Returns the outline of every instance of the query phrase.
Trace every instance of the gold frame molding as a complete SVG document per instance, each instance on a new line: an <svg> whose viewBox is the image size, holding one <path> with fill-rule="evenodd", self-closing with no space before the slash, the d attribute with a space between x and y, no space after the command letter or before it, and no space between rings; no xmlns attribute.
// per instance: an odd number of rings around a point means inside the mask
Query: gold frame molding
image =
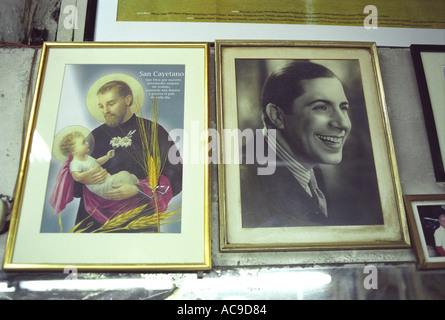
<svg viewBox="0 0 445 320"><path fill-rule="evenodd" d="M205 42L187 43L139 43L101 42L99 43L44 43L42 50L34 97L26 136L23 147L11 221L3 265L5 271L37 270L42 271L63 271L66 266L74 267L80 271L191 271L211 269L211 238L210 171L208 159L203 159L197 166L184 163L181 229L179 233L164 234L160 233L106 234L42 234L39 227L32 227L28 218L33 216L40 221L43 213L36 209L32 212L24 212L35 203L35 209L43 202L45 181L38 180L39 190L35 193L36 179L32 174L40 168L29 158L36 147L36 135L42 138L50 152L54 138L54 130L46 129L53 134L43 134L43 127L55 127L56 117L60 103L50 105L42 101L54 101L59 102L64 71L67 64L102 65L165 65L176 64L185 66L184 113L184 130L191 129L186 125L190 121L194 121L204 133L209 128L210 96L209 80L210 64L210 44ZM89 243L88 248L97 253L108 251L96 258L86 253L79 254L85 247L85 240ZM27 255L30 250L50 253L41 258L35 254ZM129 247L130 254L119 250L121 240ZM191 205L189 198L193 190L195 205ZM61 243L48 246L48 238ZM58 246L72 252L65 255ZM200 147L207 149L207 142L202 141ZM42 160L45 166L49 168L49 160ZM49 88L55 83L60 83L59 87ZM184 143L185 150L191 146ZM190 190L191 185L198 186ZM17 252L21 259L16 258ZM178 254L181 249L184 253ZM32 230L31 234L26 231Z"/></svg>
<svg viewBox="0 0 445 320"><path fill-rule="evenodd" d="M215 56L218 132L222 138L224 129L244 129L239 126L238 92L236 86L237 77L235 63L237 59L289 60L298 59L343 60L359 60L362 85L366 103L366 115L369 119L369 128L372 139L371 147L375 149L372 154L376 165L379 194L386 207L382 209L383 223L376 226L360 225L269 227L243 228L241 220L241 203L244 199L240 192L240 165L231 163L225 164L225 151L231 147L237 151L237 145L226 147L224 141L221 142L219 164L220 248L221 252L237 252L297 250L376 248L402 248L410 246L410 242L397 166L379 64L376 44L372 42L339 42L307 41L215 40Z"/></svg>

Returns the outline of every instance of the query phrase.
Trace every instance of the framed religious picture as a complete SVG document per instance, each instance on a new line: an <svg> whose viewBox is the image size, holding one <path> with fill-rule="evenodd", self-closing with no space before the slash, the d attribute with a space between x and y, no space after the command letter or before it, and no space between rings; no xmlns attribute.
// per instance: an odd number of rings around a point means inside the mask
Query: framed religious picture
<svg viewBox="0 0 445 320"><path fill-rule="evenodd" d="M405 195L404 197L407 215L412 239L417 256L419 269L426 269L445 268L445 195L438 195Z"/></svg>
<svg viewBox="0 0 445 320"><path fill-rule="evenodd" d="M350 42L246 41L216 41L216 66L218 117L218 131L221 138L221 149L219 177L220 197L220 238L222 251L352 248L405 247L410 244L396 162L375 43Z"/></svg>
<svg viewBox="0 0 445 320"><path fill-rule="evenodd" d="M411 50L415 71L419 88L419 92L423 109L425 121L432 157L436 181L441 182L445 182L445 109L445 45L412 45Z"/></svg>
<svg viewBox="0 0 445 320"><path fill-rule="evenodd" d="M208 159L196 157L196 150L207 150L207 141L192 136L207 132L209 117L209 45L205 43L174 44L168 43L44 43L34 99L20 167L20 171L3 268L7 270L37 269L42 270L62 270L68 265L81 270L205 270L211 268L210 245L210 233L209 170Z"/></svg>

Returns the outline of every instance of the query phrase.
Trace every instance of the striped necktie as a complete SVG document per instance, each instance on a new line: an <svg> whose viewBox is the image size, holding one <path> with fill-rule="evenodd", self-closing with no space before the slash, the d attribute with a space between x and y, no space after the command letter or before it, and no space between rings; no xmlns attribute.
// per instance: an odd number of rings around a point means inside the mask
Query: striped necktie
<svg viewBox="0 0 445 320"><path fill-rule="evenodd" d="M312 196L316 198L319 206L325 216L327 217L327 206L326 199L323 193L318 187L318 185L314 174L312 172L311 177L309 184L308 184L312 194Z"/></svg>

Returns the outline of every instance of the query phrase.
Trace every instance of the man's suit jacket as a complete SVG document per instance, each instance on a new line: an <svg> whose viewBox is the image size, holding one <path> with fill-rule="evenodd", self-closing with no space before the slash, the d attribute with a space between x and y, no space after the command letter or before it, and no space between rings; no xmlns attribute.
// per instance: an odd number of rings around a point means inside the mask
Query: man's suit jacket
<svg viewBox="0 0 445 320"><path fill-rule="evenodd" d="M328 224L328 220L322 212L316 199L311 197L303 188L283 163L278 161L275 172L271 175L258 175L257 172L259 165L251 164L243 164L240 166L241 184L241 196L242 218L243 228L278 227L309 226L323 226Z"/></svg>

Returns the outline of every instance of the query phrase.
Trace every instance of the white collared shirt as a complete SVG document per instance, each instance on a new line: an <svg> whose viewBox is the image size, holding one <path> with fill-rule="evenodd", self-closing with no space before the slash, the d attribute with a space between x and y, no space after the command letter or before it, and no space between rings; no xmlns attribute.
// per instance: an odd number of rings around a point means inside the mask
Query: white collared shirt
<svg viewBox="0 0 445 320"><path fill-rule="evenodd" d="M288 169L292 174L298 182L311 197L312 193L308 185L312 177L316 181L313 169L308 170L293 157L283 146L277 139L275 145L275 150L273 150L276 154L285 164ZM264 128L263 131L266 141L268 136L267 128Z"/></svg>
<svg viewBox="0 0 445 320"><path fill-rule="evenodd" d="M435 244L438 247L443 247L445 250L445 228L441 226L434 232Z"/></svg>
<svg viewBox="0 0 445 320"><path fill-rule="evenodd" d="M317 181L314 173L313 169L308 170L300 163L296 160L294 156L287 151L281 143L277 139L275 145L275 150L273 150L276 154L285 164L288 169L292 174L297 181L303 188L307 192L309 196L314 197L312 190L316 193L316 195L319 205L323 212L326 217L328 216L327 211L326 199L322 191L318 187ZM266 127L264 127L263 132L266 141L268 144L268 132ZM273 149L273 144L269 144L269 147Z"/></svg>

